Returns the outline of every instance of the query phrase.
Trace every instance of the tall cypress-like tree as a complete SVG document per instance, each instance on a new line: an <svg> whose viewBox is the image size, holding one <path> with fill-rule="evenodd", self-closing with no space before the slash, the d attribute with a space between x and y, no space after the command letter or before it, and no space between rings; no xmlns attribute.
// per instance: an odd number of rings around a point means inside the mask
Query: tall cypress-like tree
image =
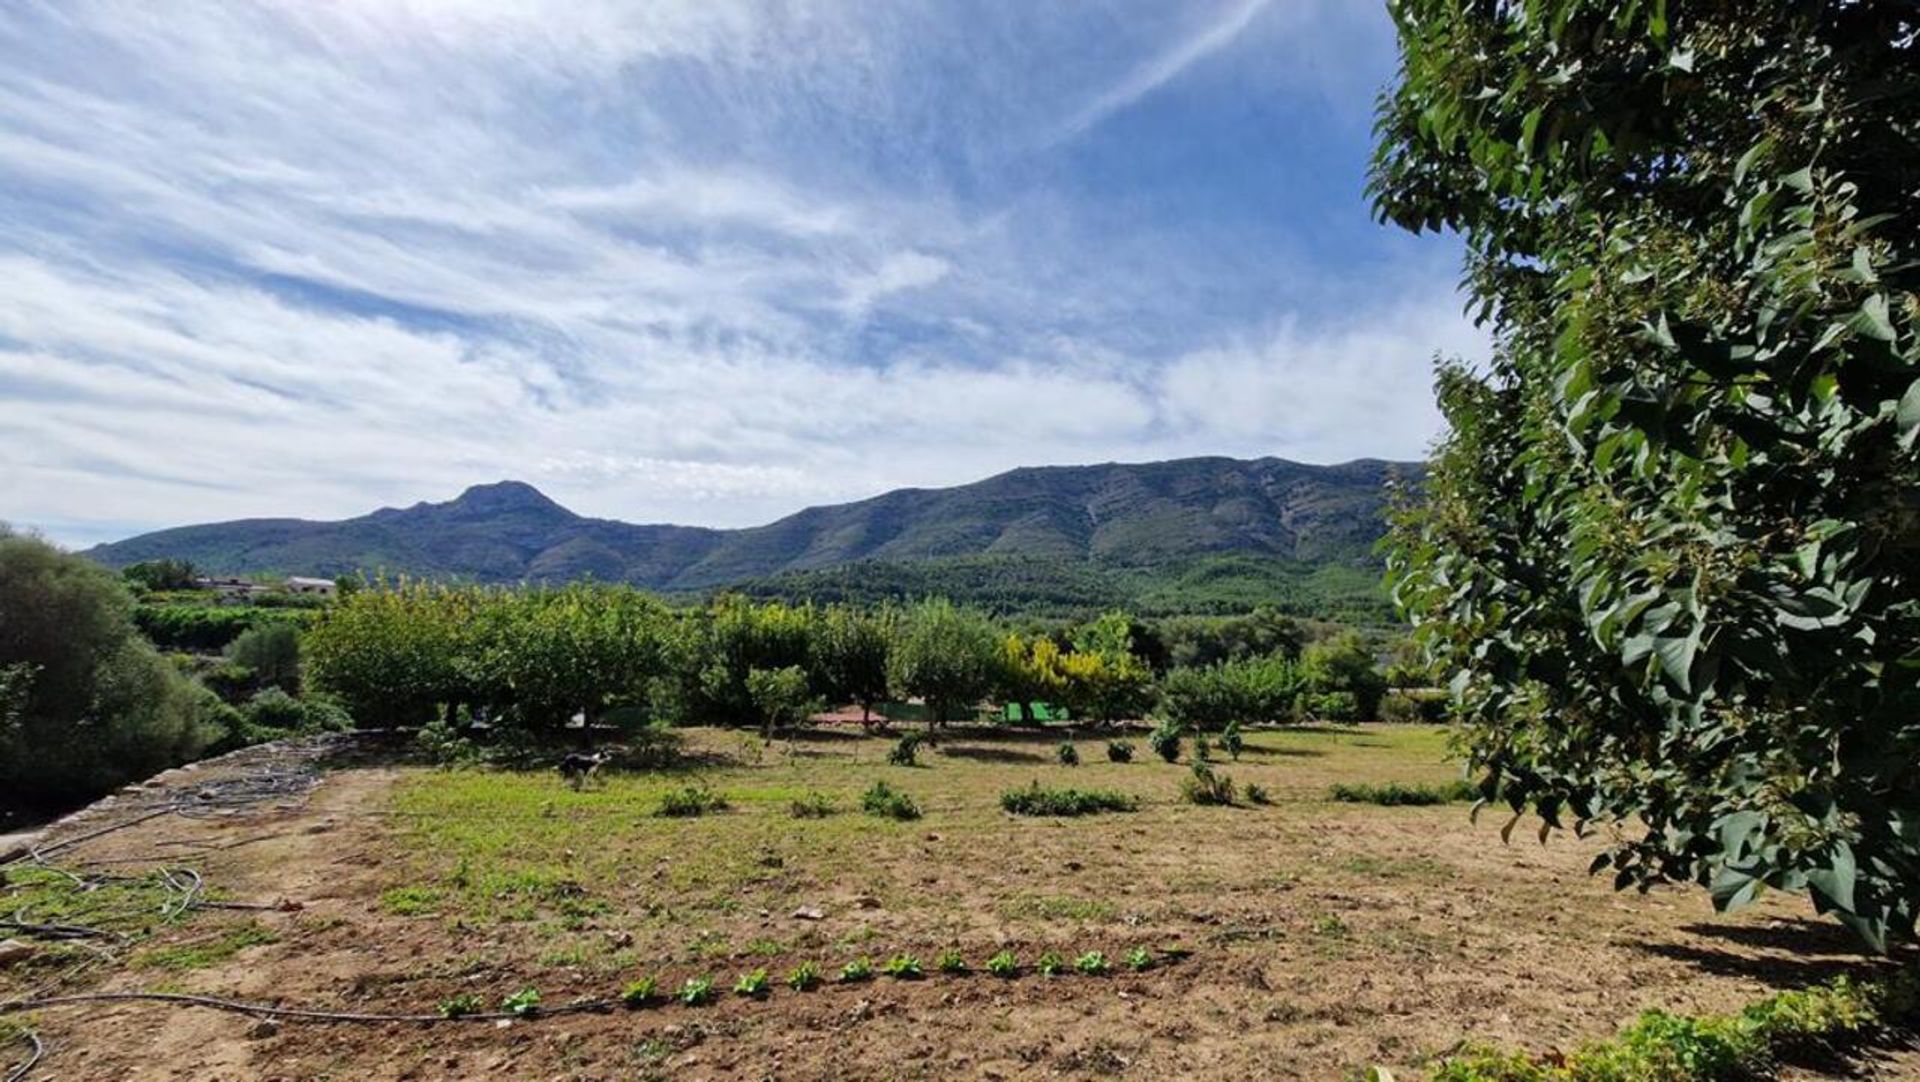
<svg viewBox="0 0 1920 1082"><path fill-rule="evenodd" d="M1622 886L1691 879L1729 908L1767 887L1805 892L1876 947L1913 936L1920 889L1920 401L1920 6L1906 0L1392 0L1403 60L1397 86L1382 99L1373 189L1381 216L1408 228L1457 230L1468 244L1467 284L1497 344L1489 366L1443 365L1438 388L1451 427L1420 503L1403 512L1390 545L1396 594L1434 658L1452 672L1463 743L1491 798L1555 824L1618 826L1618 843L1595 863Z"/></svg>

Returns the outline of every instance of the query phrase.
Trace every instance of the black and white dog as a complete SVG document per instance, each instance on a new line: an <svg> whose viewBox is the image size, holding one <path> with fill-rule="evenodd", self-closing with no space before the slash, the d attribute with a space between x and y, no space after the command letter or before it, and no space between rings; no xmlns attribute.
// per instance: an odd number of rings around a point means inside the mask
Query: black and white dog
<svg viewBox="0 0 1920 1082"><path fill-rule="evenodd" d="M608 753L601 750L591 753L570 752L561 760L558 769L563 779L574 788L578 789L595 777L601 766L613 757Z"/></svg>

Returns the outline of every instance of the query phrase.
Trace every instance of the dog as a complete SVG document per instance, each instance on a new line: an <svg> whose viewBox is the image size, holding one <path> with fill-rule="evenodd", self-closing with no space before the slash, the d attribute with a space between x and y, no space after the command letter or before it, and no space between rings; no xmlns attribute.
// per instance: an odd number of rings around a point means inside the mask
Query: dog
<svg viewBox="0 0 1920 1082"><path fill-rule="evenodd" d="M579 789L596 777L600 767L611 759L611 755L603 751L598 751L591 753L570 752L560 762L558 770L562 778L574 789Z"/></svg>

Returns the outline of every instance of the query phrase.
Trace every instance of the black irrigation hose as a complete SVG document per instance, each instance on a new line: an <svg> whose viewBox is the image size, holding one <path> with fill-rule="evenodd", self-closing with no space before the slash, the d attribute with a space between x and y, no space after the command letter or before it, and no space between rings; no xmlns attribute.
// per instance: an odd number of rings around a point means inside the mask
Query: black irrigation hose
<svg viewBox="0 0 1920 1082"><path fill-rule="evenodd" d="M186 994L154 992L119 992L74 994L0 1003L0 1015L75 1005L123 1002L156 1002L298 1021L360 1023L432 1023L462 1021L498 1021L504 1019L532 1018L581 1013L596 1013L611 1010L617 1003L611 999L589 1000L536 1010L525 1014L503 1011L450 1014L406 1014L329 1011L310 1008L294 1008Z"/></svg>
<svg viewBox="0 0 1920 1082"><path fill-rule="evenodd" d="M31 1044L32 1051L28 1060L10 1072L6 1077L5 1082L18 1082L26 1077L45 1056L46 1047L36 1034L30 1032L21 1035L21 1039Z"/></svg>

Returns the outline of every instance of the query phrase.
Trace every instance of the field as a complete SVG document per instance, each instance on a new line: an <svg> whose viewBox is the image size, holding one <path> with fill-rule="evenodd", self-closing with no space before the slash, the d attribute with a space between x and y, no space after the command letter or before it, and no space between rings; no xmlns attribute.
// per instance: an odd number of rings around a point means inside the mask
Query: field
<svg viewBox="0 0 1920 1082"><path fill-rule="evenodd" d="M1738 916L1717 917L1699 889L1617 894L1585 871L1597 843L1521 832L1504 846L1497 813L1470 823L1465 804L1390 807L1330 801L1334 783L1444 784L1454 778L1440 733L1427 727L1361 727L1254 732L1239 763L1215 753L1217 770L1266 789L1272 803L1196 807L1177 798L1187 766L1161 763L1138 735L1133 763L1109 763L1103 737L1077 740L1082 766L1060 765L1057 736L965 731L920 749L918 766L889 765L890 740L831 729L773 743L718 729L690 733L691 767L660 774L611 774L576 792L551 773L447 770L369 762L331 768L311 794L212 817L161 816L69 849L71 865L134 870L160 858L191 863L223 902L267 908L207 909L158 923L102 961L66 970L80 955L0 971L0 994L155 989L359 1012L428 1013L465 995L482 1011L527 988L548 1011L655 977L659 994L643 1008L450 1023L264 1024L245 1016L135 1002L42 1010L32 1020L49 1049L49 1076L66 1079L793 1078L1356 1078L1375 1063L1416 1079L1432 1058L1474 1040L1544 1051L1607 1035L1644 1009L1727 1010L1774 990L1871 967L1797 899L1774 898ZM1067 818L1020 818L1001 811L1000 794L1032 782L1133 795L1138 810ZM924 815L901 822L862 813L861 794L877 779L912 797ZM684 819L655 814L663 798L691 785L724 798L727 808ZM668 998L694 977L713 978L715 1002L691 1008ZM812 960L826 981L804 993L785 987L788 971ZM898 955L917 957L926 974L908 981L877 972ZM758 968L771 976L764 997L733 994L735 981ZM987 959L1004 949L1021 965L1010 979L985 973ZM1112 972L1083 975L1071 963L1098 950ZM972 972L936 973L935 958L952 948ZM838 980L855 959L871 959L871 980ZM795 818L796 800L833 805L822 818ZM1058 976L1035 972L1049 951L1068 964ZM1139 948L1152 965L1135 973L1124 962Z"/></svg>

